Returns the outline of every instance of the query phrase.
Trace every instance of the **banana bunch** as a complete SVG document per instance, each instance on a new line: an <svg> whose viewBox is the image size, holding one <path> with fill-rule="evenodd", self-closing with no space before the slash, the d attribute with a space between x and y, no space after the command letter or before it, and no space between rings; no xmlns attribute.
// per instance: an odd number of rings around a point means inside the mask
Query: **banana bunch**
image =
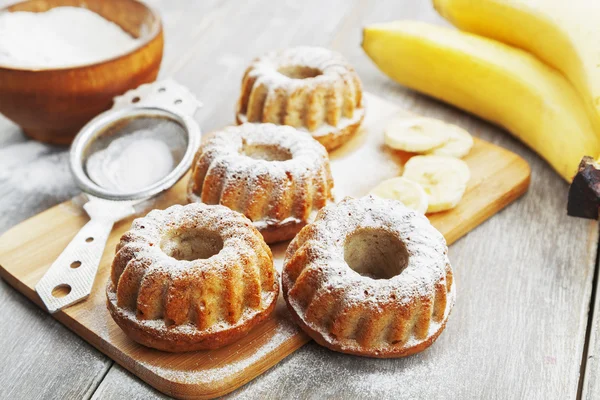
<svg viewBox="0 0 600 400"><path fill-rule="evenodd" d="M597 102L600 108L600 86L597 94L588 76L580 78L581 89L587 89L586 96L579 91L557 70L525 51L495 40L451 29L414 21L398 21L367 26L364 30L362 47L382 71L401 84L468 111L503 127L538 153L567 181L571 181L583 156L600 154L600 129L596 128L599 113L593 105ZM525 40L540 41L541 34L523 34L519 31L527 23L507 24L506 20L492 21L497 17L493 12L478 14L474 10L485 9L481 4L492 4L515 9L526 0L433 0L443 16L453 15L449 19L460 26L469 26L469 30L477 31L486 24L485 30L495 25L497 32L509 32ZM526 3L542 6L548 1L558 3L562 0L531 0ZM547 39L549 43L538 45L545 51L551 47L557 34ZM474 11L462 20L455 15L462 15L467 7ZM566 65L571 62L563 54L555 57ZM577 49L588 52L591 48L583 47ZM574 75L581 69L571 67ZM511 43L516 41L505 39Z"/></svg>
<svg viewBox="0 0 600 400"><path fill-rule="evenodd" d="M434 8L446 19L461 30L490 38L526 50L550 66L560 71L571 82L582 98L591 119L597 131L600 126L600 53L597 48L600 37L600 1L590 0L433 0Z"/></svg>

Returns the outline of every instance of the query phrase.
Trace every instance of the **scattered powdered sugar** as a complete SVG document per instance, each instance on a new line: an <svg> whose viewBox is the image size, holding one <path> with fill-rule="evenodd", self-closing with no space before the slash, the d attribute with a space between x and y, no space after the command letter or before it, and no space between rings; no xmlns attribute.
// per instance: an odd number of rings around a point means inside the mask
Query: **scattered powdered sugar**
<svg viewBox="0 0 600 400"><path fill-rule="evenodd" d="M36 13L32 12L0 12L0 64L12 67L35 68L53 68L68 67L95 63L124 54L138 46L140 41L127 33L121 27L97 14L84 8L74 7L57 7L45 12Z"/></svg>
<svg viewBox="0 0 600 400"><path fill-rule="evenodd" d="M168 175L174 169L174 160L169 147L164 140L157 137L160 133L156 130L142 129L115 139L104 149L93 153L87 160L86 169L91 179L101 187L121 193L136 191L146 188Z"/></svg>
<svg viewBox="0 0 600 400"><path fill-rule="evenodd" d="M451 391L453 387L448 384L448 379L454 379L457 372L452 370L460 363L452 359L463 358L450 349L433 348L414 356L397 359L379 359L351 356L330 351L311 342L302 348L256 380L226 398L255 399L272 398L274 393L284 393L286 399L413 399L436 398L444 399L464 398ZM415 383L421 381L431 382L433 395L423 393L423 386Z"/></svg>
<svg viewBox="0 0 600 400"><path fill-rule="evenodd" d="M223 53L216 61L217 64L225 68L229 69L238 68L244 63L244 59L238 55L231 53Z"/></svg>
<svg viewBox="0 0 600 400"><path fill-rule="evenodd" d="M274 332L270 338L261 346L257 347L253 353L247 357L233 362L221 367L197 370L179 370L147 363L141 363L147 368L162 377L173 382L198 384L207 383L215 383L225 378L229 378L233 375L241 373L247 368L268 356L275 350L297 335L299 330L292 322L287 319L280 319Z"/></svg>
<svg viewBox="0 0 600 400"><path fill-rule="evenodd" d="M370 96L366 95L369 108L364 124L368 126L361 129L346 145L330 154L331 164L331 170L335 184L335 196L337 201L346 196L358 197L367 195L379 182L402 175L402 161L398 154L385 146L382 132L383 124L379 121L373 121L372 115L377 107L382 108L381 101ZM380 108L379 112L383 112Z"/></svg>
<svg viewBox="0 0 600 400"><path fill-rule="evenodd" d="M31 141L8 145L0 150L0 210L0 232L31 216L71 197L79 191L72 179L68 163L68 152L63 149Z"/></svg>

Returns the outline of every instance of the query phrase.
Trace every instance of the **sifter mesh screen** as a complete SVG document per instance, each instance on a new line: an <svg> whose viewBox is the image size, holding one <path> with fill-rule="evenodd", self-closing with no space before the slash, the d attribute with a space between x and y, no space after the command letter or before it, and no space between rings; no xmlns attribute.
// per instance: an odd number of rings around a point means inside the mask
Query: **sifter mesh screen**
<svg viewBox="0 0 600 400"><path fill-rule="evenodd" d="M86 175L95 183L105 189L120 193L125 193L143 189L159 181L171 172L181 161L185 153L188 143L188 136L184 127L177 121L167 115L161 113L154 115L140 115L128 117L115 121L97 132L88 143L83 153L83 164Z"/></svg>

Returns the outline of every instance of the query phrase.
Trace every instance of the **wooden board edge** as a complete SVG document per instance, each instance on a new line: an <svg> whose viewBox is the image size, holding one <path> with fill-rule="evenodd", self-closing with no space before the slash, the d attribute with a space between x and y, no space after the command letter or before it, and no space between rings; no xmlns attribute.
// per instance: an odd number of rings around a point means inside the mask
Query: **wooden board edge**
<svg viewBox="0 0 600 400"><path fill-rule="evenodd" d="M97 343L86 338L85 340L134 375L159 391L175 398L188 400L213 399L230 393L258 377L311 340L306 334L293 335L279 347L277 351L271 352L252 365L252 373L248 373L248 368L241 369L234 374L228 375L226 379L212 380L208 382L181 382L169 379L149 368L140 368L135 359L121 352L111 351L110 346L104 346L101 340ZM84 337L78 330L69 328L79 335ZM60 322L64 323L61 318L57 317ZM70 322L74 320L67 316Z"/></svg>
<svg viewBox="0 0 600 400"><path fill-rule="evenodd" d="M513 153L514 157L513 163L520 163L524 172L515 183L512 188L487 206L476 213L473 219L472 227L467 230L453 231L446 235L447 244L450 245L467 235L467 234L490 218L494 216L526 193L529 187L531 180L531 169L528 163L521 157Z"/></svg>
<svg viewBox="0 0 600 400"><path fill-rule="evenodd" d="M162 392L177 399L191 400L212 399L220 397L233 392L277 365L281 361L293 353L312 339L302 332L300 334L292 336L278 348L276 352L272 352L253 364L253 371L250 375L247 368L241 370L225 379L198 384L199 383L186 383L171 381L147 369L144 372L140 371L135 371L118 361L117 362L144 381ZM154 375L145 377L146 371ZM152 380L158 377L158 380Z"/></svg>
<svg viewBox="0 0 600 400"><path fill-rule="evenodd" d="M65 312L60 311L51 315L63 325L98 350L154 388L164 393L179 399L211 399L228 394L256 378L307 343L312 339L300 331L282 344L275 352L271 352L254 364L255 368L253 373L248 374L246 368L242 369L236 373L229 376L225 379L203 383L185 383L173 381L168 379L149 368L143 368L136 367L136 360L122 352L112 351L111 347L103 343L102 339ZM46 309L36 292L21 282L0 264L0 277L45 312Z"/></svg>

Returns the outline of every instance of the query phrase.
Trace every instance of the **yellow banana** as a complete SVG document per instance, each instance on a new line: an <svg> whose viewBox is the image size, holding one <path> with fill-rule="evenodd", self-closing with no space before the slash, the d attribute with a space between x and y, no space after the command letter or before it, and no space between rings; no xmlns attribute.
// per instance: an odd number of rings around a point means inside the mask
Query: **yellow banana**
<svg viewBox="0 0 600 400"><path fill-rule="evenodd" d="M564 179L570 182L583 155L600 155L600 141L595 133L578 94L562 75L526 52L487 38L429 24L411 21L400 21L367 26L363 33L363 48L381 70L399 83L454 105L504 127L546 159Z"/></svg>
<svg viewBox="0 0 600 400"><path fill-rule="evenodd" d="M600 1L596 0L433 0L434 6L443 17L462 30L485 36L528 51L546 63L562 72L573 84L585 102L586 108L598 133L600 133Z"/></svg>

